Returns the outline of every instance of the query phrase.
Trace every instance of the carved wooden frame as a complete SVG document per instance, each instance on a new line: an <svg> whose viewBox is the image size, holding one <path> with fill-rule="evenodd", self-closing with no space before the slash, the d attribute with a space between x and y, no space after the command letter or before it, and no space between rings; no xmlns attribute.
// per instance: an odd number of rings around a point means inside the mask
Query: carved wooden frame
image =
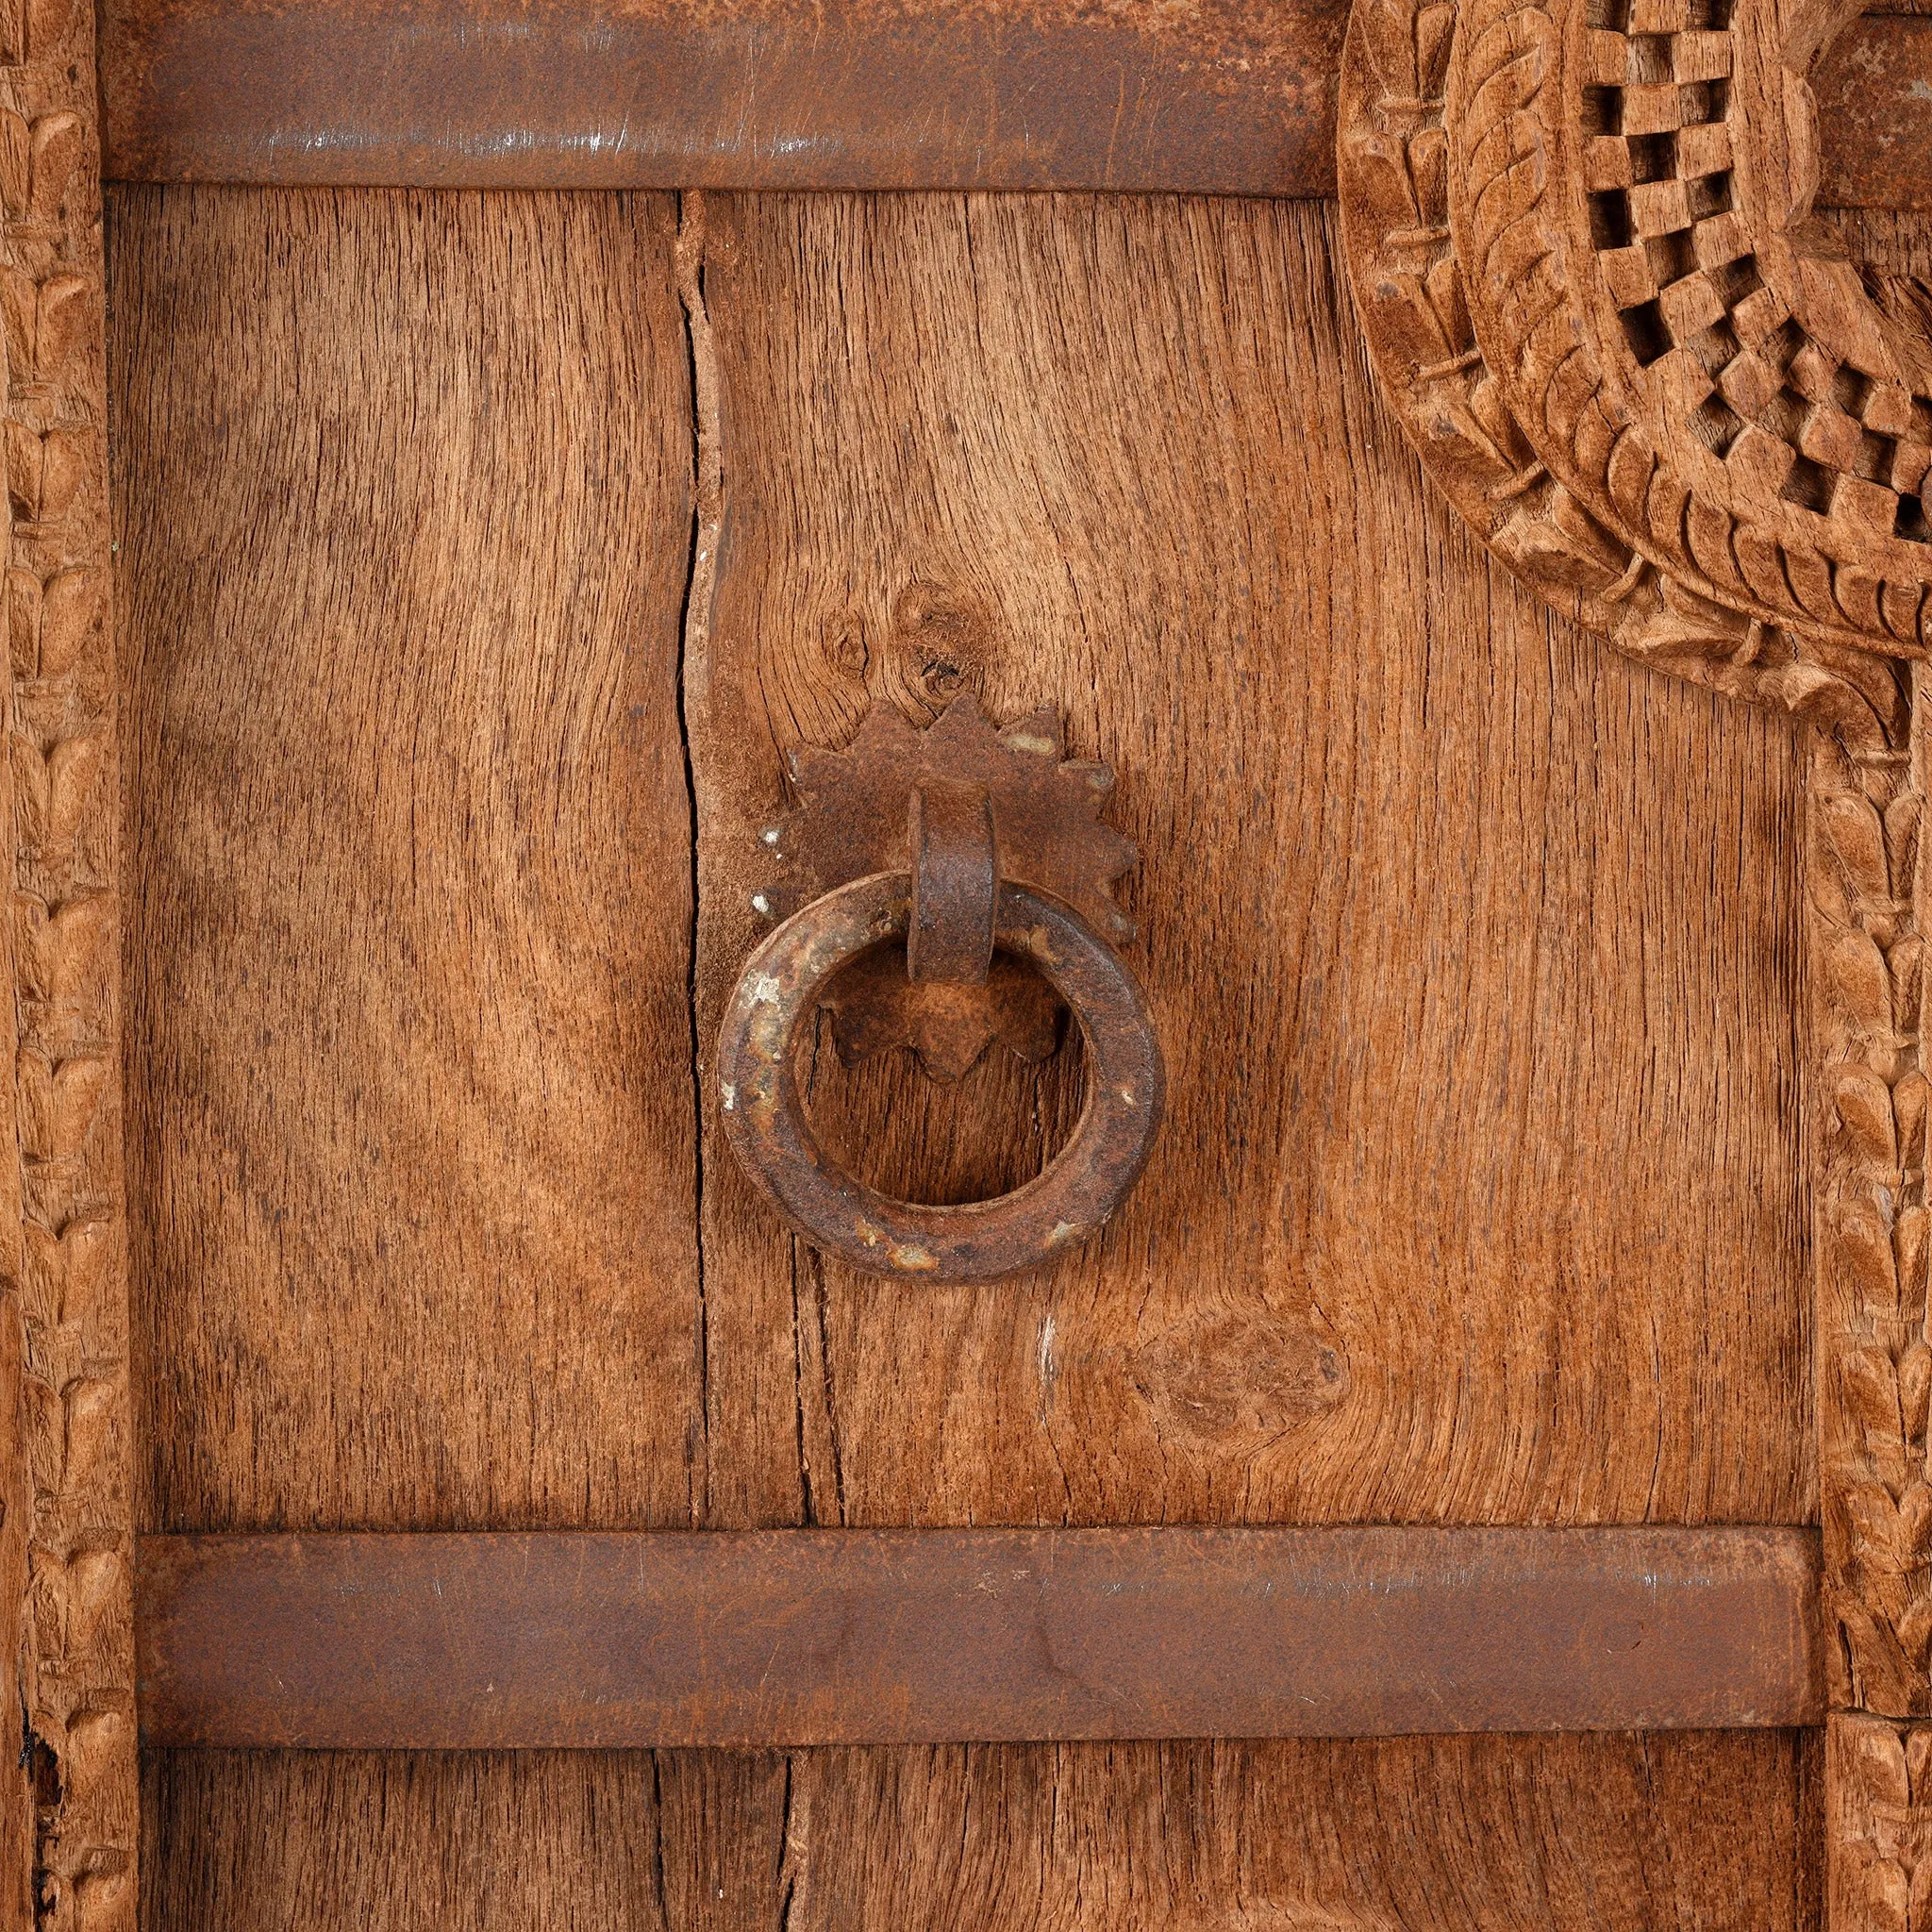
<svg viewBox="0 0 1932 1932"><path fill-rule="evenodd" d="M1932 691L1922 665L1932 643L1932 307L1913 287L1863 277L1811 212L1818 148L1807 72L1856 7L1725 0L1356 0L1344 53L1338 175L1357 307L1380 376L1427 471L1492 550L1562 611L1646 662L1810 720L1806 895L1813 1014L1817 1400L1831 1706L1826 1760L1830 1920L1839 1932L1922 1924L1932 1860L1932 1491L1927 1466L1932 1341L1927 1324L1926 1074L1921 1042L1932 841L1919 838L1932 763Z"/></svg>
<svg viewBox="0 0 1932 1932"><path fill-rule="evenodd" d="M134 1700L128 1341L120 1101L116 690L110 611L102 220L93 9L68 0L9 0L0 17L0 296L6 362L8 715L11 739L4 817L11 845L8 1033L16 1078L6 1088L17 1158L6 1163L0 1226L0 1396L7 1424L0 1461L0 1692L23 1716L23 1746L0 1786L0 1920L86 1930L135 1924L138 1784Z"/></svg>

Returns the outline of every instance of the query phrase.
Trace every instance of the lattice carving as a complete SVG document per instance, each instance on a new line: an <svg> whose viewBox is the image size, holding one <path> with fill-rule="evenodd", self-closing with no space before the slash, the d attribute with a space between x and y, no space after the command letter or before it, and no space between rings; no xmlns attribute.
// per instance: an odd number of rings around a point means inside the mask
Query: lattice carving
<svg viewBox="0 0 1932 1932"><path fill-rule="evenodd" d="M1880 303L1808 213L1817 153L1805 70L1838 25L1836 14L1804 19L1782 35L1765 0L1364 0L1352 16L1343 77L1340 180L1357 304L1377 366L1426 467L1491 546L1564 611L1641 658L1730 692L1806 714L1870 748L1899 729L1896 679L1874 658L1919 655L1932 641L1932 541L1924 501L1932 452L1932 343L1915 311Z"/></svg>
<svg viewBox="0 0 1932 1932"><path fill-rule="evenodd" d="M127 1324L119 1101L117 866L118 791L106 454L102 234L92 9L58 0L29 0L0 10L0 317L6 349L7 609L13 873L12 919L19 1240L6 1240L5 1362L17 1357L24 1467L8 1488L25 1507L25 1601L17 1633L33 1822L33 1894L38 1924L65 1929L134 1926L137 1815L132 1630Z"/></svg>

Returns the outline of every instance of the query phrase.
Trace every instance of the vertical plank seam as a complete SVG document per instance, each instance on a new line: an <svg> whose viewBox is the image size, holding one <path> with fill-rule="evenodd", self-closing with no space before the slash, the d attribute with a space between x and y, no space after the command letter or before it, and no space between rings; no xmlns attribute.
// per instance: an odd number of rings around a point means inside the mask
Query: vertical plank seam
<svg viewBox="0 0 1932 1932"><path fill-rule="evenodd" d="M708 721L709 703L709 637L724 501L723 460L717 362L706 301L707 217L704 193L696 190L679 195L674 268L684 322L691 408L692 508L689 560L679 624L679 655L675 680L677 721L689 817L690 898L686 996L689 1018L695 1188L693 1223L697 1308L696 1342L702 1469L691 1473L691 1516L694 1524L709 1523L712 1514L710 1348L705 1225L706 1195L703 1048L699 1031L700 860L700 800L692 746L692 720Z"/></svg>

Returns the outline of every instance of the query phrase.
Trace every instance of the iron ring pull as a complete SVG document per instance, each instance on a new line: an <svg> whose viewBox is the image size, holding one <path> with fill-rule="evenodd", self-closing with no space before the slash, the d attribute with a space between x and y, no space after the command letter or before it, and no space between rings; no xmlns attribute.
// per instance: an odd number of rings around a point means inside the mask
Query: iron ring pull
<svg viewBox="0 0 1932 1932"><path fill-rule="evenodd" d="M808 1241L873 1274L949 1283L994 1280L1052 1259L1103 1224L1140 1175L1161 1120L1165 1076L1158 1038L1141 991L1123 961L1068 904L1029 885L983 874L991 887L989 921L970 917L973 894L927 860L914 804L913 850L919 870L866 875L827 892L777 927L751 955L726 1008L716 1058L717 1091L728 1139L746 1173L786 1221ZM863 951L912 936L912 970L919 973L922 953L958 972L961 930L984 929L987 956L995 948L1029 960L1067 1003L1082 1031L1088 1058L1086 1103L1070 1141L1040 1174L1010 1193L969 1206L929 1206L891 1199L828 1161L810 1130L793 1072L793 1041L832 977Z"/></svg>

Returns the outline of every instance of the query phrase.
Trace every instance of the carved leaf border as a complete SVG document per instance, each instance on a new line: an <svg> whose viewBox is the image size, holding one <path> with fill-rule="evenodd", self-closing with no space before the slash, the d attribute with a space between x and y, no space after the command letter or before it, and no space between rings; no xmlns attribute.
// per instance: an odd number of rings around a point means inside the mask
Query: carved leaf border
<svg viewBox="0 0 1932 1932"><path fill-rule="evenodd" d="M0 1604L7 1662L20 1706L25 1747L0 1799L8 1870L0 1880L18 1923L89 1931L135 1925L138 1815L129 1465L128 1328L120 1106L117 705L111 623L102 215L92 8L65 0L14 0L0 8L0 315L6 359L8 799L13 873L8 935L14 996L6 1012L16 1074L9 1091L18 1159L8 1166L0 1224L0 1388L13 1423L0 1466Z"/></svg>

